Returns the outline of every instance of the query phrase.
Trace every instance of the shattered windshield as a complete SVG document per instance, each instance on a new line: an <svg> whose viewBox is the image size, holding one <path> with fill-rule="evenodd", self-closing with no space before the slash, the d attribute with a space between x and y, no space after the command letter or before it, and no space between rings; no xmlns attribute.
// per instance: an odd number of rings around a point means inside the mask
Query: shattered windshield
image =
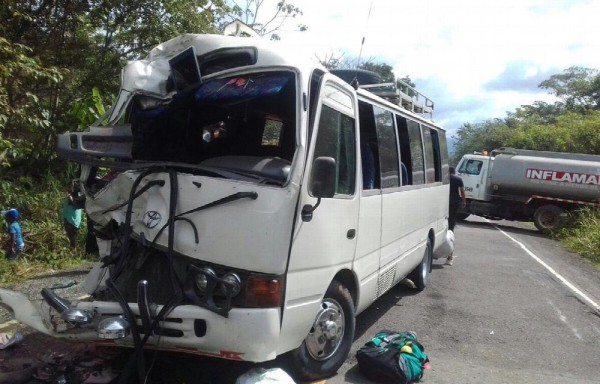
<svg viewBox="0 0 600 384"><path fill-rule="evenodd" d="M141 95L136 96L132 102L129 118L133 137L132 156L134 161L163 161L195 165L211 170L222 177L232 177L243 176L250 179L272 179L280 184L287 179L295 148L296 95L294 73L281 71L258 73L206 80L198 88L178 93L166 104Z"/></svg>

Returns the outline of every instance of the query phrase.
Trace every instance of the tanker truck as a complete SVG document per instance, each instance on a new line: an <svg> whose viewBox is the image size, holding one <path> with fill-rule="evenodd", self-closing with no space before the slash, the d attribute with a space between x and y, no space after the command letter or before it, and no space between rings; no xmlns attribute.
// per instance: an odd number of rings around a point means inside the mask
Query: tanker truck
<svg viewBox="0 0 600 384"><path fill-rule="evenodd" d="M464 184L467 200L466 208L459 210L458 218L464 220L471 214L495 220L501 219L517 221L532 221L541 232L548 233L564 225L566 212L583 207L600 207L600 156L571 153L566 153L505 148L499 148L488 155L480 154L467 154L462 157L456 169Z"/></svg>

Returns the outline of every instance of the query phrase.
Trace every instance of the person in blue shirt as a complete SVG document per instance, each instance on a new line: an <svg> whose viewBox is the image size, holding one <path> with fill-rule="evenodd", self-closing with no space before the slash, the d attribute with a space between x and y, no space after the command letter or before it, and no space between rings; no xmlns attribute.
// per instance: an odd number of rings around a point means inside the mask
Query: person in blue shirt
<svg viewBox="0 0 600 384"><path fill-rule="evenodd" d="M4 212L4 216L6 221L8 225L7 230L9 237L6 248L5 257L8 261L14 262L18 258L19 254L23 252L25 244L24 244L21 227L18 221L19 216L19 212L15 209L10 209Z"/></svg>
<svg viewBox="0 0 600 384"><path fill-rule="evenodd" d="M82 209L78 206L76 201L77 197L76 187L72 185L63 203L61 214L64 228L69 241L70 248L75 248L76 246L82 219Z"/></svg>

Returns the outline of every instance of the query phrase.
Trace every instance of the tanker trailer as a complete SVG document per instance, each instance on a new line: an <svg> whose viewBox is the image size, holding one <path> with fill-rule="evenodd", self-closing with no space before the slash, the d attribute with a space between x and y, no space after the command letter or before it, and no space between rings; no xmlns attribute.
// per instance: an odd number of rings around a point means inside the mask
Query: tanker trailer
<svg viewBox="0 0 600 384"><path fill-rule="evenodd" d="M548 232L560 228L564 223L564 213L585 206L600 207L600 156L596 155L527 150L507 148L501 148L491 152L489 156L478 154L464 155L457 167L457 174L463 179L467 200L467 207L459 211L459 218L463 219L472 214L492 219L501 219L521 221L532 221L541 232Z"/></svg>

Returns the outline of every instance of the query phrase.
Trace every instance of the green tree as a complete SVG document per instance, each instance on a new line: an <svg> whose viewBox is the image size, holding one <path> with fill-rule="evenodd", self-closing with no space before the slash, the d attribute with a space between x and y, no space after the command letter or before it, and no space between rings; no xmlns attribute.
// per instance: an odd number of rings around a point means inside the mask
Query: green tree
<svg viewBox="0 0 600 384"><path fill-rule="evenodd" d="M464 154L476 151L489 151L502 147L510 147L535 150L595 154L600 153L600 111L591 110L584 113L580 113L568 111L559 116L552 122L548 122L538 116L529 117L525 119L515 119L511 117L504 119L494 119L475 124L465 123L452 138L456 141L454 163L457 163Z"/></svg>
<svg viewBox="0 0 600 384"><path fill-rule="evenodd" d="M396 78L393 71L393 67L388 64L384 63L379 63L372 61L366 61L358 66L358 68L374 72L380 75L383 82L390 83L394 83L396 80Z"/></svg>
<svg viewBox="0 0 600 384"><path fill-rule="evenodd" d="M90 23L94 32L95 42L100 49L99 64L105 64L106 55L111 52L120 58L130 60L140 58L156 45L184 33L216 33L215 22L231 9L221 0L212 1L204 0L133 0L124 2L117 0L97 0L92 3L89 14Z"/></svg>
<svg viewBox="0 0 600 384"><path fill-rule="evenodd" d="M558 102L551 104L541 101L536 101L531 105L523 105L519 107L513 112L507 112L507 116L505 120L508 126L514 126L519 123L522 123L526 121L534 121L548 124L556 122L557 118L566 112L566 110L563 103Z"/></svg>
<svg viewBox="0 0 600 384"><path fill-rule="evenodd" d="M40 99L36 91L44 88L49 89L60 82L62 78L61 71L54 67L45 68L34 58L30 57L31 49L21 44L13 44L0 36L0 166L0 172L4 174L11 165L15 165L23 162L29 158L38 156L39 151L43 151L48 149L44 142L48 138L36 133L41 132L47 132L50 126L50 111L47 103Z"/></svg>
<svg viewBox="0 0 600 384"><path fill-rule="evenodd" d="M507 126L503 119L491 119L476 124L466 123L461 126L453 137L455 143L455 150L453 162L456 164L464 154L476 152L489 151L500 147L507 146L507 142L510 136L514 134L514 130Z"/></svg>
<svg viewBox="0 0 600 384"><path fill-rule="evenodd" d="M344 53L339 54L329 53L322 57L316 57L317 60L324 66L329 69L349 69L356 68L370 71L378 74L381 78L383 82L388 82L395 83L399 89L406 88L398 82L401 81L414 88L416 87L415 83L409 78L411 77L407 75L401 78L396 78L392 66L386 63L377 61L373 56L366 59L361 63L359 57L346 57Z"/></svg>
<svg viewBox="0 0 600 384"><path fill-rule="evenodd" d="M521 148L537 150L594 154L600 153L600 111L592 110L584 113L567 112L557 118L555 122L549 124L531 121L520 124L513 129L513 135L507 138L505 145L517 148Z"/></svg>
<svg viewBox="0 0 600 384"><path fill-rule="evenodd" d="M295 19L303 15L302 10L295 5L285 0L278 1L274 12L268 16L262 17L264 9L265 0L254 0L236 1L234 0L230 8L230 12L226 14L218 21L218 25L221 30L227 24L238 19L258 33L261 37L269 35L271 40L280 40L280 36L276 32L281 29L291 19ZM304 24L299 23L295 29L299 31L306 31L308 27Z"/></svg>
<svg viewBox="0 0 600 384"><path fill-rule="evenodd" d="M73 106L86 101L91 90L96 87L104 98L103 103L107 105L119 86L119 74L126 60L138 58L158 43L186 32L216 32L215 20L230 9L220 0L135 0L123 2L113 0L53 1L12 0L3 2L0 12L3 22L0 26L0 36L4 36L3 49L8 58L0 63L6 74L9 70L11 75L2 77L3 105L10 106L4 108L2 134L4 139L19 132L19 141L11 140L12 146L21 148L13 153L21 155L11 161L22 163L24 174L53 162L57 133L77 129L81 119ZM25 60L36 65L24 65ZM22 111L21 118L15 112ZM22 68L31 67L31 72Z"/></svg>
<svg viewBox="0 0 600 384"><path fill-rule="evenodd" d="M590 109L600 109L600 72L595 69L586 68L574 66L566 69L560 74L553 75L548 79L539 84L539 88L550 90L551 93L562 99L567 109L578 111Z"/></svg>
<svg viewBox="0 0 600 384"><path fill-rule="evenodd" d="M79 23L78 17L73 16L86 11L87 4L82 2L21 1L9 1L3 3L0 12L3 22L0 26L0 35L4 36L7 46L18 47L21 53L8 62L8 66L15 64L23 68L23 61L35 63L32 68L34 73L24 70L13 71L12 77L5 80L3 87L9 94L9 102L13 111L4 129L12 134L13 155L12 162L19 165L24 173L39 170L41 164L46 165L54 155L56 122L62 121L64 109L60 106L67 101L73 93L69 91L69 85L77 75L71 68L79 68L81 52L77 50L81 34L76 33ZM39 77L39 73L46 73L54 71L62 76ZM23 118L18 118L17 110L26 111ZM66 44L56 43L65 40Z"/></svg>

